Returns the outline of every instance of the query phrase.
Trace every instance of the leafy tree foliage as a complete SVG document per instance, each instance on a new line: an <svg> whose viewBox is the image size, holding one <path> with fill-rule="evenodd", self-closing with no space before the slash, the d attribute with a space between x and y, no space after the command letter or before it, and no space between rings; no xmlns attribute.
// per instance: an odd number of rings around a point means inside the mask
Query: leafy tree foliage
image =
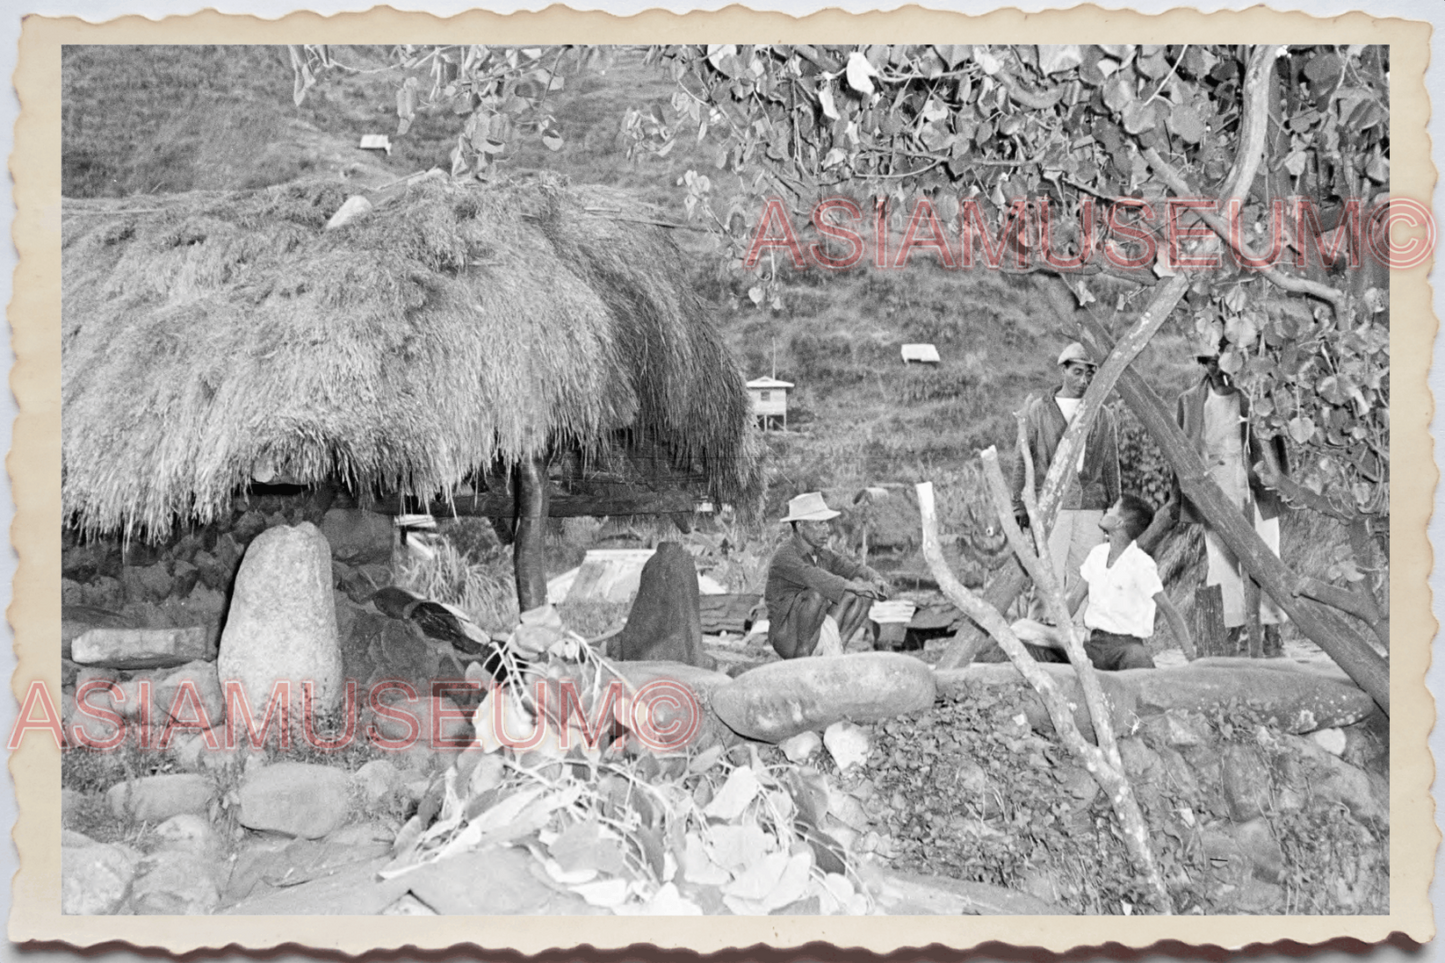
<svg viewBox="0 0 1445 963"><path fill-rule="evenodd" d="M1191 282L1176 316L1181 330L1219 345L1222 366L1251 398L1257 432L1292 440L1294 499L1361 525L1367 539L1385 540L1389 508L1389 307L1380 213L1389 185L1388 47L1358 45L1263 48L1210 45L974 45L762 46L723 44L649 47L646 55L678 83L670 107L633 110L623 124L633 153L668 154L684 136L718 145L718 168L740 179L741 189L719 197L715 172L691 171L683 182L689 212L729 239L736 264L757 240L759 213L768 198L779 198L804 235L829 233L814 213L818 200L839 194L861 199L861 235L881 200L894 226L943 238L939 245L969 264L975 245L1003 245L993 259L1001 269L1061 277L1080 306L1125 308L1182 272ZM397 47L399 134L419 112L454 112L458 127L452 172L483 174L519 133L557 150L564 136L554 113L556 94L577 72L605 67L610 47ZM292 48L298 104L318 72L336 65L326 47ZM1139 290L1130 298L1103 274ZM827 246L800 244L816 260Z"/></svg>

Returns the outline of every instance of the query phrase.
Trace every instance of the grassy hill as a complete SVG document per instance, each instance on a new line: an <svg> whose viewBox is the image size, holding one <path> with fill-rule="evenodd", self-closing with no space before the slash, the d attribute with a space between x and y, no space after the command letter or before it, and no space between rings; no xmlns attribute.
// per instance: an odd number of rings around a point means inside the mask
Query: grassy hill
<svg viewBox="0 0 1445 963"><path fill-rule="evenodd" d="M984 505L974 452L994 444L1010 458L1016 429L1012 414L1028 395L1054 384L1056 353L1068 339L1032 280L985 271L950 271L921 258L905 271L786 272L780 277L781 310L755 306L745 295L751 279L730 272L709 235L681 229L674 235L692 257L693 282L717 304L717 319L750 377L771 373L795 383L787 431L768 433L769 518L799 491L925 480L937 482L946 526ZM406 137L394 137L396 73L383 72L387 51L378 47L333 48L338 59L356 70L325 73L299 109L292 101L292 76L284 47L66 47L63 56L63 190L67 196L117 196L202 189L255 188L311 176L335 176L360 169L396 176L446 166L461 121L449 114L420 115ZM628 159L621 133L626 110L667 103L674 88L668 77L644 65L638 51L620 51L607 70L572 77L552 104L567 141L561 151L550 152L534 139L521 136L499 160L499 170L552 169L575 181L623 187L676 223L684 222L681 176L690 169L707 172L724 197L737 181L717 171L711 146L683 136L669 156ZM1196 376L1182 333L1165 329L1136 365L1169 398ZM1164 476L1157 452L1123 411L1125 489L1143 490L1158 502ZM1319 520L1293 519L1286 527L1286 555L1292 540L1312 553L1344 541L1340 532L1322 532ZM936 367L904 366L898 349L906 342L932 342L943 359ZM1165 567L1196 582L1195 546L1180 538ZM355 147L366 133L392 133L395 150L388 158Z"/></svg>
<svg viewBox="0 0 1445 963"><path fill-rule="evenodd" d="M956 478L976 450L992 445L1011 452L1015 429L1012 414L1031 391L1045 390L1054 380L1054 356L1067 339L1029 279L945 270L924 258L905 271L799 272L781 276L781 311L756 306L745 296L750 280L727 269L714 241L702 231L678 230L675 239L692 254L694 281L718 306L718 320L750 377L772 373L796 383L786 432L769 433L772 511L801 489ZM123 196L202 189L255 188L311 176L333 176L361 168L397 176L448 164L460 121L447 112L419 116L405 137L394 137L397 71L386 71L387 50L380 47L332 48L335 59L353 69L324 72L299 108L293 104L291 68L285 48L193 46L70 47L63 54L63 188L67 196ZM606 70L573 75L552 103L566 140L561 151L549 151L534 137L518 136L497 164L501 171L552 169L579 183L609 184L629 190L669 220L684 223L680 177L691 168L707 172L723 197L737 180L716 170L714 146L684 135L669 156L627 158L621 129L627 110L667 104L675 87L664 73L644 65L639 50L620 50ZM935 367L902 365L899 348L906 342L934 342L943 360ZM1167 343L1159 357L1144 364L1161 375L1164 391L1182 387L1190 366L1169 361ZM362 134L392 133L394 149L390 158L356 148Z"/></svg>

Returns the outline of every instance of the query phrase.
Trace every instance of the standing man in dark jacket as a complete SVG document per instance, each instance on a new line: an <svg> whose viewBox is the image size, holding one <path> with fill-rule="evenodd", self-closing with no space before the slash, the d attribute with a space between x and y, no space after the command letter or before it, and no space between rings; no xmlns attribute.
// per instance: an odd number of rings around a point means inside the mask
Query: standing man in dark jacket
<svg viewBox="0 0 1445 963"><path fill-rule="evenodd" d="M872 601L888 597L889 585L877 571L824 547L831 532L830 522L841 513L828 507L821 493L813 492L797 496L789 502L789 514L782 520L792 525L792 535L774 552L764 592L769 621L769 641L782 658L789 659L816 654L823 655L842 654L843 647L866 620Z"/></svg>
<svg viewBox="0 0 1445 963"><path fill-rule="evenodd" d="M1205 369L1202 381L1179 396L1176 413L1177 422L1203 458L1210 475L1277 556L1280 548L1280 518L1285 506L1278 493L1266 486L1255 466L1263 466L1270 475L1288 472L1283 436L1262 441L1250 424L1248 399L1235 385L1231 377L1219 368L1219 347L1210 341L1199 346L1195 358ZM1220 585L1225 619L1231 644L1237 647L1242 628L1249 620L1246 603L1245 580L1248 575L1194 505L1178 491L1177 477L1175 503L1181 507L1185 521L1204 525L1207 564L1206 585ZM1269 656L1282 655L1279 625L1289 618L1267 595L1260 593L1259 617L1263 630L1263 652Z"/></svg>
<svg viewBox="0 0 1445 963"><path fill-rule="evenodd" d="M1066 486L1049 540L1055 579L1066 596L1078 580L1080 568L1091 550L1105 541L1099 524L1105 513L1121 495L1116 425L1108 409L1099 410L1074 469L1067 474ZM1033 464L1036 490L1041 488L1061 440L1081 404L1081 400L1093 378L1096 366L1082 345L1077 342L1069 344L1058 357L1062 385L1048 396L1031 396L1024 406L1025 434ZM1025 477L1024 463L1021 451L1015 462L1013 485L1015 515L1023 526L1028 523L1023 504ZM1035 618L1042 618L1042 601L1036 597L1030 614Z"/></svg>

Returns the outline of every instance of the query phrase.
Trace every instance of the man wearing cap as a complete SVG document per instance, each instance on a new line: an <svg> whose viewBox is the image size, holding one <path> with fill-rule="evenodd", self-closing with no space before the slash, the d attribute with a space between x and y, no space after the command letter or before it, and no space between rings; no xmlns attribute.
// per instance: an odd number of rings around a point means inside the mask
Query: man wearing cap
<svg viewBox="0 0 1445 963"><path fill-rule="evenodd" d="M776 551L770 564L765 592L770 643L782 658L788 659L817 654L842 654L842 647L863 624L873 600L886 598L890 589L885 579L871 568L825 547L831 531L831 521L841 513L828 507L821 492L809 492L791 499L785 522L791 523L792 534Z"/></svg>
<svg viewBox="0 0 1445 963"><path fill-rule="evenodd" d="M1269 476L1287 472L1286 451L1282 435L1263 441L1250 425L1248 400L1220 365L1219 343L1209 338L1197 345L1195 359L1205 371L1200 383L1179 396L1176 412L1177 422L1203 458L1213 480L1247 519L1251 519L1258 535L1277 556L1280 548L1280 518L1285 506L1279 494L1267 486L1258 469L1263 468ZM1174 515L1182 509L1185 521L1204 525L1207 567L1205 585L1220 585L1226 627L1232 644L1237 646L1243 626L1248 622L1244 573L1238 562L1193 503L1182 494L1176 476L1171 510ZM1261 593L1259 610L1264 655L1277 657L1282 655L1279 625L1289 618L1268 595Z"/></svg>
<svg viewBox="0 0 1445 963"><path fill-rule="evenodd" d="M1105 513L1121 495L1116 425L1108 409L1100 409L1072 471L1066 475L1066 485L1048 541L1056 580L1066 594L1078 580L1081 566L1091 550L1105 540L1099 524ZM1026 438L1033 465L1036 490L1041 489L1062 437L1081 406L1082 399L1094 375L1096 365L1079 342L1067 345L1058 357L1062 385L1049 396L1031 396L1023 410ZM1014 511L1022 527L1028 525L1022 497L1026 478L1022 452L1016 457L1013 477ZM1043 602L1036 597L1031 613L1035 619L1043 616Z"/></svg>

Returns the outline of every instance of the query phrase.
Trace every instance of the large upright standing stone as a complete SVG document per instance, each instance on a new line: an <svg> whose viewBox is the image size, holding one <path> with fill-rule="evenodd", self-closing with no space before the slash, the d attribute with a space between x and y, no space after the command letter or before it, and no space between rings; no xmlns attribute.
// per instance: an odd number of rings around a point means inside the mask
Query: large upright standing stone
<svg viewBox="0 0 1445 963"><path fill-rule="evenodd" d="M626 661L672 661L708 669L714 668L715 661L705 653L702 646L699 593L696 567L691 555L677 542L661 542L642 570L639 589L625 625L612 641L611 649L618 659Z"/></svg>
<svg viewBox="0 0 1445 963"><path fill-rule="evenodd" d="M237 573L230 609L220 643L218 674L223 686L230 680L239 680L246 695L255 721L259 724L275 683L280 680L289 681L292 725L301 725L302 683L314 684L313 711L322 715L339 709L343 688L342 663L332 591L330 547L318 529L310 522L294 527L279 526L268 529L250 543Z"/></svg>

